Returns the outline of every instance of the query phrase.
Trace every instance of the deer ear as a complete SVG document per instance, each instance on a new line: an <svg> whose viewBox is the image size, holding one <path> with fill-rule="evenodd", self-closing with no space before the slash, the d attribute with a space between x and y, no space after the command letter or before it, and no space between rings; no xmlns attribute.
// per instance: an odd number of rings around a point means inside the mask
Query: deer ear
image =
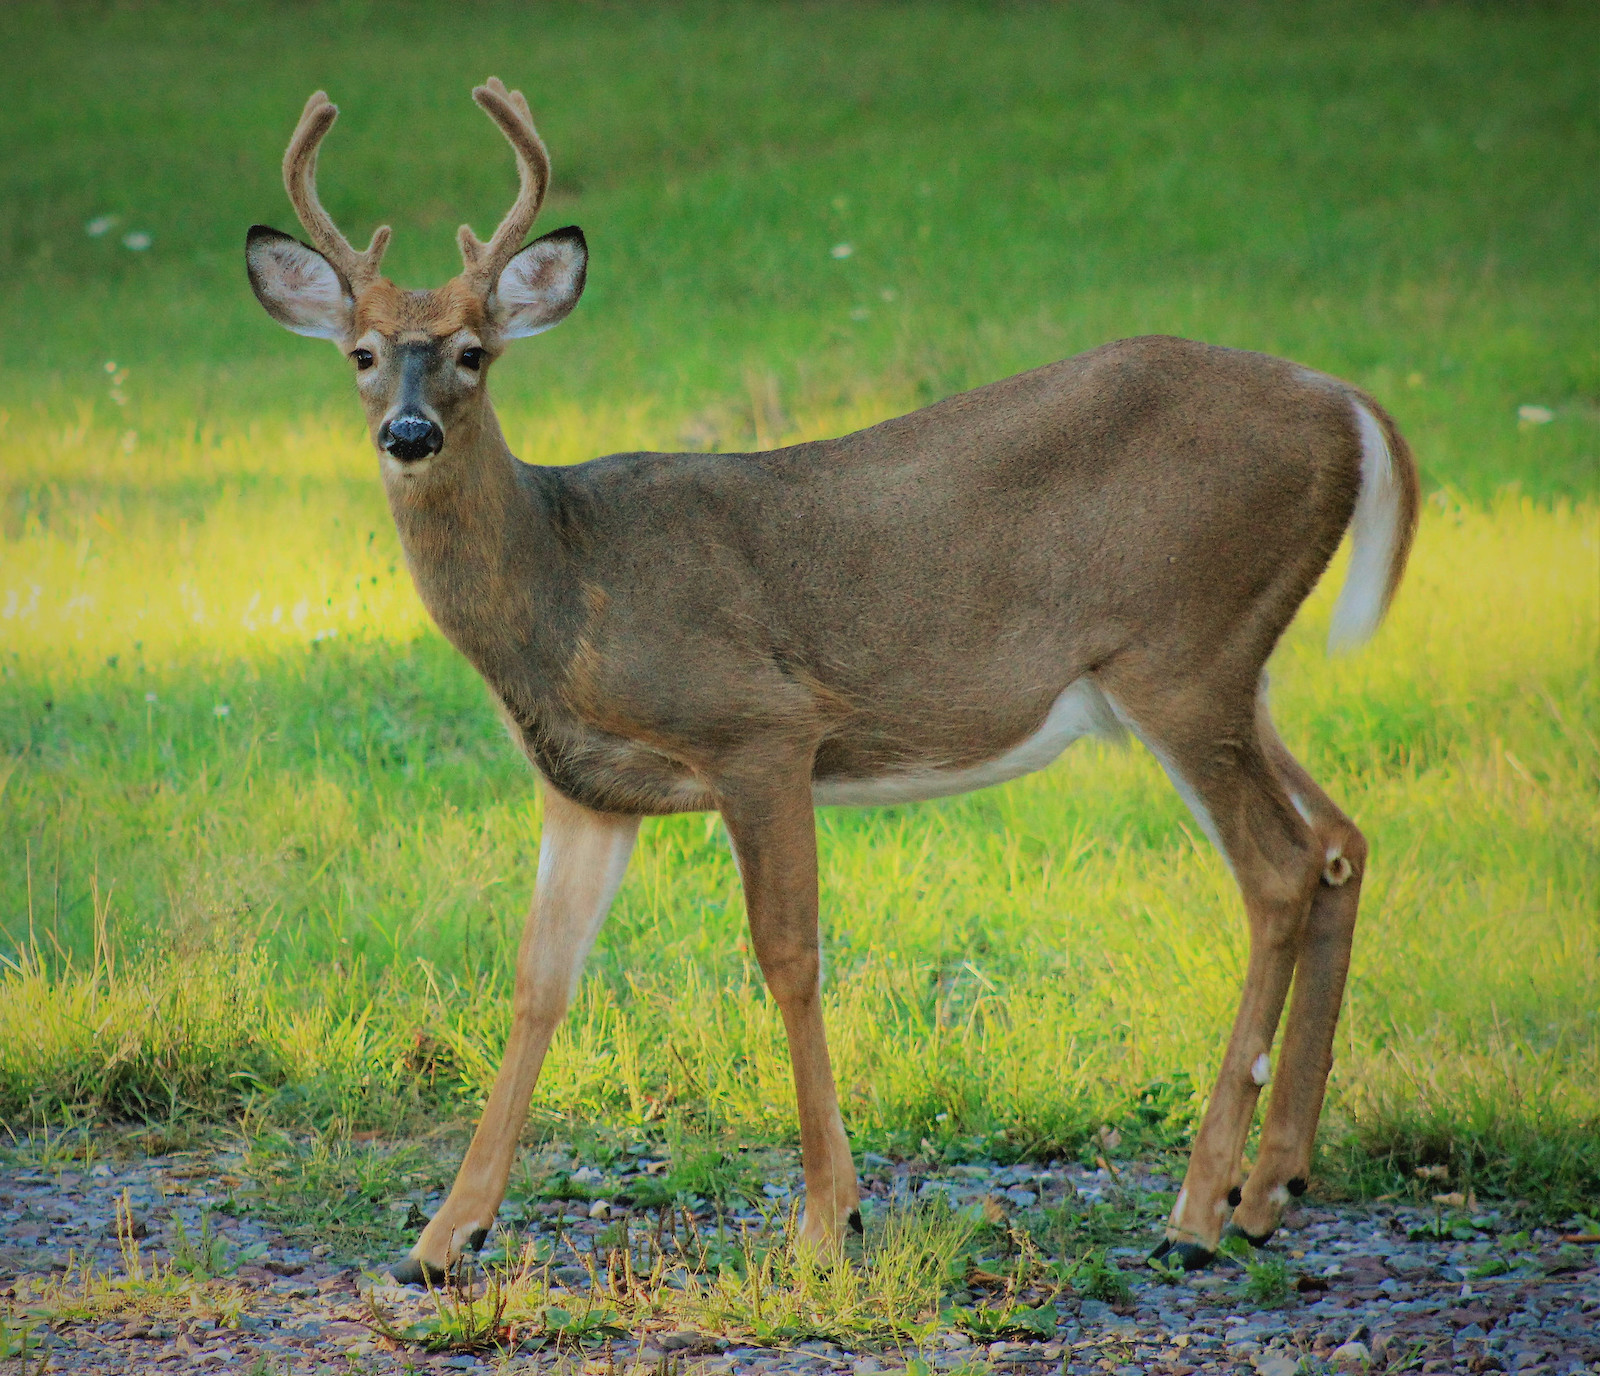
<svg viewBox="0 0 1600 1376"><path fill-rule="evenodd" d="M354 301L346 284L324 256L298 240L265 226L255 225L248 232L246 248L247 271L256 297L272 317L294 333L316 338L339 339L347 335L353 323Z"/></svg>
<svg viewBox="0 0 1600 1376"><path fill-rule="evenodd" d="M500 275L490 304L497 328L504 338L519 338L538 334L561 322L577 304L586 282L587 244L581 229L571 226L553 231L528 245L512 257Z"/></svg>

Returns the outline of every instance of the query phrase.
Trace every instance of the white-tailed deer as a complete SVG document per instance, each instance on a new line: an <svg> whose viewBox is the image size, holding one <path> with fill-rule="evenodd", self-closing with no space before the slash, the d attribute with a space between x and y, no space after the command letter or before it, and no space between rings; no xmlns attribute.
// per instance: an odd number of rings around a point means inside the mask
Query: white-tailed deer
<svg viewBox="0 0 1600 1376"><path fill-rule="evenodd" d="M329 339L351 360L403 548L420 595L445 635L479 670L544 784L544 825L535 894L517 962L513 1023L499 1076L450 1195L395 1275L412 1280L443 1273L493 1225L541 1063L626 867L642 816L715 809L724 817L742 877L754 951L785 1023L795 1079L806 1190L803 1237L828 1248L859 1218L856 1173L836 1098L821 1012L814 807L918 800L982 787L1043 767L1079 735L1133 733L1151 750L1235 872L1249 920L1250 954L1241 1002L1161 1250L1193 1268L1210 1260L1225 1224L1259 1243L1307 1182L1367 858L1364 837L1285 749L1268 718L1262 666L1349 530L1353 562L1334 615L1334 638L1355 641L1374 631L1402 575L1418 515L1418 480L1408 448L1384 410L1349 384L1281 359L1164 337L1126 339L843 437L754 454L621 453L565 469L528 466L508 452L487 392L488 370L509 340L557 325L583 291L587 246L575 227L523 244L549 182L549 161L523 98L493 79L472 93L516 150L521 193L487 245L462 227L463 273L435 291L402 291L378 273L387 227L356 252L320 206L313 183L318 146L337 113L321 91L309 100L283 160L286 188L314 247L258 225L246 243L250 282L266 310L294 332ZM1292 978L1294 991L1254 1168L1243 1178L1242 1156Z"/></svg>

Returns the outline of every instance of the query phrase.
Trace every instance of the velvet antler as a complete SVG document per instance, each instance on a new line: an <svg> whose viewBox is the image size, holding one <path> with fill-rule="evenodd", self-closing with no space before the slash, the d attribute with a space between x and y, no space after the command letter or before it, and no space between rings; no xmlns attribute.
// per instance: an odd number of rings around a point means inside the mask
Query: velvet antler
<svg viewBox="0 0 1600 1376"><path fill-rule="evenodd" d="M464 278L484 296L493 290L503 269L520 248L538 213L550 180L551 168L548 153L534 126L528 104L520 91L509 91L497 77L490 77L485 85L473 89L473 99L495 121L511 144L516 157L520 182L518 197L486 245L464 224L457 233L465 265Z"/></svg>
<svg viewBox="0 0 1600 1376"><path fill-rule="evenodd" d="M283 158L283 176L288 195L315 248L330 262L354 294L379 277L379 267L392 231L387 225L376 229L366 250L358 252L342 234L319 201L315 181L318 146L338 116L338 108L330 102L326 93L319 90L309 98Z"/></svg>

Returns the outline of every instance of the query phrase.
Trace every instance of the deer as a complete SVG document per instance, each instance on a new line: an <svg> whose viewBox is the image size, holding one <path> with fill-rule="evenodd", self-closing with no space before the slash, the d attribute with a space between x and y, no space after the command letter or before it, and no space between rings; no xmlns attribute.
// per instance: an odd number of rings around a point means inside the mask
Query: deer
<svg viewBox="0 0 1600 1376"><path fill-rule="evenodd" d="M1268 710L1266 662L1348 534L1351 560L1331 618L1330 650L1370 638L1399 588L1418 520L1420 479L1410 449L1387 411L1356 386L1287 359L1160 335L1118 340L847 435L752 453L623 453L564 467L528 465L509 452L488 393L488 373L510 341L554 328L577 306L586 280L588 243L574 226L526 242L551 180L551 163L523 95L493 77L471 94L514 150L520 190L487 243L461 226L462 272L435 290L402 290L379 272L389 227L357 252L323 208L316 189L317 149L339 112L321 90L310 96L283 156L284 186L311 244L259 224L247 231L246 264L255 297L289 331L333 342L350 365L415 590L444 636L475 667L536 774L543 815L534 894L516 957L511 1026L497 1077L447 1198L392 1273L403 1284L445 1278L495 1225L537 1079L647 816L720 812L742 884L752 950L784 1026L792 1065L805 1193L798 1242L832 1258L862 1225L858 1178L831 1068L823 1017L815 809L909 803L984 788L1045 767L1079 737L1134 738L1150 751L1232 871L1243 901L1250 946L1239 1004L1156 1258L1192 1271L1212 1262L1225 1232L1262 1246L1308 1184L1369 851L1365 837L1282 743ZM1272 1083L1252 1166L1243 1159L1262 1089Z"/></svg>

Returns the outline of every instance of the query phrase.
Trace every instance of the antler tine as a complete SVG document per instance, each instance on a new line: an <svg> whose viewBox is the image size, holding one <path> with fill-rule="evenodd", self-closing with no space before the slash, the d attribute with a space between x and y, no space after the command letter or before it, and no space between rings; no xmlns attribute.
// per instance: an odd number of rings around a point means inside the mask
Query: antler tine
<svg viewBox="0 0 1600 1376"><path fill-rule="evenodd" d="M523 93L519 90L508 90L500 78L492 76L486 79L485 87L506 99L513 104L525 122L531 126L533 122L529 105Z"/></svg>
<svg viewBox="0 0 1600 1376"><path fill-rule="evenodd" d="M380 263L392 232L387 225L376 229L366 250L358 252L342 234L320 202L316 188L316 167L319 144L338 116L338 109L320 89L309 97L282 161L284 181L290 200L314 245L355 291L378 277Z"/></svg>
<svg viewBox="0 0 1600 1376"><path fill-rule="evenodd" d="M497 77L490 77L485 84L472 90L475 102L495 121L513 147L518 167L520 183L517 199L502 220L487 245L478 239L468 225L461 226L457 236L466 268L466 276L485 294L493 289L502 269L520 247L538 214L551 177L551 166L548 153L536 130L527 101L520 91L509 91Z"/></svg>

